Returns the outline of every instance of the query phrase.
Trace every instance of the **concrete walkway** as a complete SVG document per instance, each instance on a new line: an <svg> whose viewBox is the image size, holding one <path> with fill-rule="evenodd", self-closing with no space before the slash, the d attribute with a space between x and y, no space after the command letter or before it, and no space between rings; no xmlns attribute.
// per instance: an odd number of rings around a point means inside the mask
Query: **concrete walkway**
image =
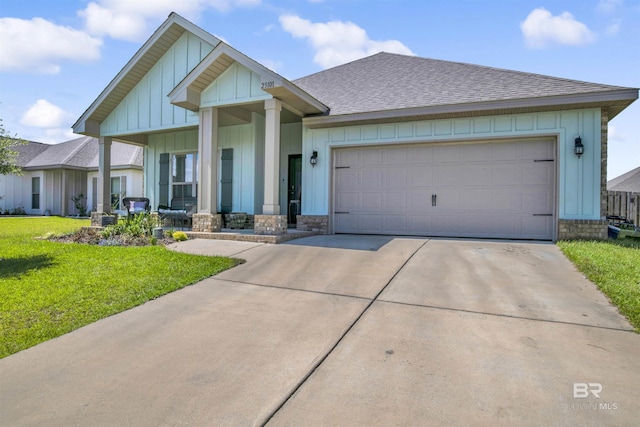
<svg viewBox="0 0 640 427"><path fill-rule="evenodd" d="M0 365L0 425L152 425L319 425L636 425L640 411L640 338L591 283L582 277L553 244L360 236L313 236L278 245L193 239L176 245L175 250L240 257L248 262L189 287L1 360Z"/></svg>

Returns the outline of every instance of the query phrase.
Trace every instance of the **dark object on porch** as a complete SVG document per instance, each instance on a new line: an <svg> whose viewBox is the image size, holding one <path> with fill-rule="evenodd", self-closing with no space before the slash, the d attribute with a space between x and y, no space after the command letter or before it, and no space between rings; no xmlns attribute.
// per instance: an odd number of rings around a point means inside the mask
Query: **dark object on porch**
<svg viewBox="0 0 640 427"><path fill-rule="evenodd" d="M173 228L178 226L182 229L187 228L191 228L192 224L192 217L195 212L196 214L197 204L197 197L174 197L171 201L171 206L161 205L158 206L158 211L159 215L162 220L170 220Z"/></svg>
<svg viewBox="0 0 640 427"><path fill-rule="evenodd" d="M142 213L148 213L150 210L150 203L148 198L140 197L125 197L123 200L123 204L127 211L127 215L130 216L136 215Z"/></svg>

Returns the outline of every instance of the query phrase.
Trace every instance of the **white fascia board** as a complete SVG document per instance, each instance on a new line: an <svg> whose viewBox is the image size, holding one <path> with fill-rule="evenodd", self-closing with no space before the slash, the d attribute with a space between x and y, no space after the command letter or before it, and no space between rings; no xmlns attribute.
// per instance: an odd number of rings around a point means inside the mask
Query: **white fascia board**
<svg viewBox="0 0 640 427"><path fill-rule="evenodd" d="M621 89L612 91L570 95L562 95L546 97L482 102L433 106L349 114L333 116L314 116L303 118L303 123L310 128L334 126L352 122L387 120L396 118L458 113L467 113L483 111L508 110L512 109L579 104L593 104L616 101L632 101L638 98L638 89Z"/></svg>

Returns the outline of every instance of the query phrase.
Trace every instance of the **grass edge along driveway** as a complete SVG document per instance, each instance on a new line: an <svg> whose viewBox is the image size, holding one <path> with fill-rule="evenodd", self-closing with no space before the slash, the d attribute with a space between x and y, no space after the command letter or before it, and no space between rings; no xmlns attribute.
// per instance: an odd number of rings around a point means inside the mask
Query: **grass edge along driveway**
<svg viewBox="0 0 640 427"><path fill-rule="evenodd" d="M36 238L49 233L67 233L89 224L88 220L53 217L26 217L22 218L0 218L0 358L4 357L74 330L103 318L126 310L209 277L238 264L238 260L228 258L190 255L171 251L161 246L135 247L106 247L69 243L61 243Z"/></svg>
<svg viewBox="0 0 640 427"><path fill-rule="evenodd" d="M561 241L556 243L563 252L585 276L597 286L629 321L635 329L636 333L640 333L640 242L636 239L623 239L625 240L587 241Z"/></svg>

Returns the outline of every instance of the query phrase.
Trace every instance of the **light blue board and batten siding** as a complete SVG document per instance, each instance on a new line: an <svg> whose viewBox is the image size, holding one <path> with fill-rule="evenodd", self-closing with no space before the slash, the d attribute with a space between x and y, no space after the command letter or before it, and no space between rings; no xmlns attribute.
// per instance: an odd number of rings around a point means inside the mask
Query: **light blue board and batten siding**
<svg viewBox="0 0 640 427"><path fill-rule="evenodd" d="M261 80L260 75L250 70L237 62L235 62L226 70L201 93L201 108L206 107L212 107L261 101L272 98L272 96L260 88Z"/></svg>
<svg viewBox="0 0 640 427"><path fill-rule="evenodd" d="M546 113L492 116L464 119L421 121L391 124L349 126L326 129L303 129L303 156L307 161L314 149L318 151L319 159L316 167L312 168L306 160L303 164L303 187L309 197L302 198L302 214L307 215L328 215L330 206L331 164L331 148L365 145L441 142L452 142L472 140L494 140L546 135L557 136L559 147L557 151L558 176L557 180L558 196L558 211L560 219L600 219L600 162L601 156L600 109L586 109ZM573 154L574 140L580 134L586 149L580 160Z"/></svg>
<svg viewBox="0 0 640 427"><path fill-rule="evenodd" d="M186 31L149 71L100 125L100 131L102 136L110 136L177 128L187 125L196 125L199 119L197 114L171 104L167 96L174 88L213 48L210 44Z"/></svg>
<svg viewBox="0 0 640 427"><path fill-rule="evenodd" d="M225 149L233 149L232 203L232 211L237 212L254 213L255 205L255 187L254 172L256 164L255 137L255 126L252 122L251 124L241 125L227 126L219 128L218 134L219 138L218 143L218 208L220 205L221 197L220 174L221 169L220 154L220 150Z"/></svg>

